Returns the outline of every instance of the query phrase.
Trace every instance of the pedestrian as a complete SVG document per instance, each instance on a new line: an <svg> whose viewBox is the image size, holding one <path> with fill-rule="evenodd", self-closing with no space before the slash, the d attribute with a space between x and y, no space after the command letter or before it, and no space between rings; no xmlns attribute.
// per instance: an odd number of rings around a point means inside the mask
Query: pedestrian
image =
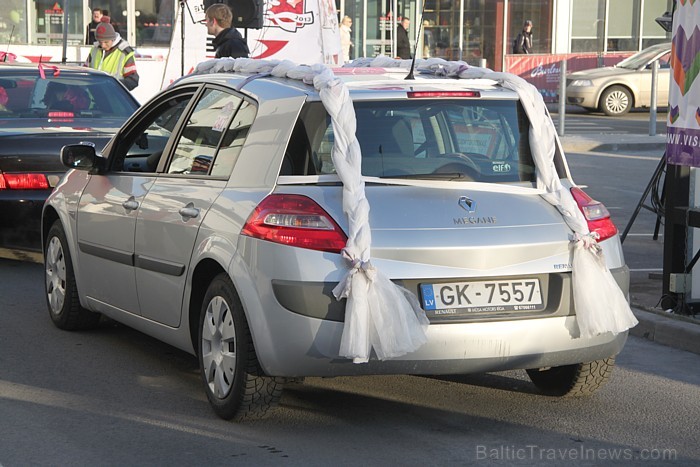
<svg viewBox="0 0 700 467"><path fill-rule="evenodd" d="M96 40L95 37L95 29L100 23L103 16L103 13L101 8L96 7L92 9L92 21L87 25L86 30L86 34L85 45L93 45Z"/></svg>
<svg viewBox="0 0 700 467"><path fill-rule="evenodd" d="M532 32L531 32L533 24L532 20L526 20L523 25L523 29L514 40L513 45L513 54L532 54Z"/></svg>
<svg viewBox="0 0 700 467"><path fill-rule="evenodd" d="M348 63L351 59L351 50L353 46L351 39L351 30L352 20L349 16L345 16L342 20L339 28L340 34L340 40L342 53L343 63Z"/></svg>
<svg viewBox="0 0 700 467"><path fill-rule="evenodd" d="M205 12L205 20L208 34L215 36L212 44L215 49L215 58L230 57L235 58L248 57L250 53L246 42L238 31L232 25L233 13L227 4L217 3L208 7Z"/></svg>
<svg viewBox="0 0 700 467"><path fill-rule="evenodd" d="M95 34L96 43L92 48L88 57L85 65L92 68L103 71L117 78L127 89L132 90L138 86L139 78L136 67L133 48L116 32L111 24L103 21L96 27Z"/></svg>
<svg viewBox="0 0 700 467"><path fill-rule="evenodd" d="M411 59L412 57L410 47L410 43L408 35L408 31L410 23L410 19L405 16L397 27L396 37L397 51L396 53L398 58L403 59Z"/></svg>
<svg viewBox="0 0 700 467"><path fill-rule="evenodd" d="M434 54L435 46L435 42L433 32L430 28L430 20L423 20L423 58L431 58Z"/></svg>

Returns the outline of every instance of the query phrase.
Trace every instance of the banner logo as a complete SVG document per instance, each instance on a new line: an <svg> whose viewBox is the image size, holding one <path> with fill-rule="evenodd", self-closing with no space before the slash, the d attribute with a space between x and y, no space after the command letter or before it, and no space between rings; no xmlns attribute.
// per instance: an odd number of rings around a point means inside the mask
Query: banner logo
<svg viewBox="0 0 700 467"><path fill-rule="evenodd" d="M314 23L314 16L313 12L306 9L306 0L269 0L265 3L267 7L264 16L265 26L270 27L278 27L285 31L294 33L299 29Z"/></svg>

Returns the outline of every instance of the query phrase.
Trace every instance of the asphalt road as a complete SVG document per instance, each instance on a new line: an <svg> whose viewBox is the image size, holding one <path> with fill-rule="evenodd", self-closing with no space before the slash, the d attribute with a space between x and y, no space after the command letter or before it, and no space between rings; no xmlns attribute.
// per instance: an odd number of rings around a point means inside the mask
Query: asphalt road
<svg viewBox="0 0 700 467"><path fill-rule="evenodd" d="M434 378L406 376L321 379L308 377L304 383L287 386L279 408L263 421L234 424L217 419L210 409L200 383L196 358L108 320L96 331L72 333L57 330L49 319L43 297L43 266L0 259L0 465L4 467L31 465L340 465L600 465L699 465L700 453L697 436L700 425L700 378L697 355L631 337L619 357L611 382L592 398L572 400L540 396L523 371ZM652 154L568 154L572 172L577 182L589 185L586 191L606 204L622 227L660 155ZM637 240L625 244L625 254L633 270L657 266L650 237L655 218L645 212L631 230Z"/></svg>
<svg viewBox="0 0 700 467"><path fill-rule="evenodd" d="M234 424L217 419L210 409L198 378L196 358L123 326L108 321L95 331L69 333L53 327L43 302L42 265L0 260L0 464L4 467L32 465L256 465L346 466L423 465L691 465L700 463L700 446L697 442L700 414L700 378L697 355L631 337L620 355L611 382L594 397L574 400L539 396L523 371L435 378L414 376L337 378L307 378L304 383L287 386L279 408L262 421Z"/></svg>
<svg viewBox="0 0 700 467"><path fill-rule="evenodd" d="M565 110L564 125L565 135L619 134L633 134L648 135L650 128L650 113L648 109L634 110L622 117L609 117L599 111L590 113L577 106L567 106ZM655 130L655 134L666 134L667 108L662 108L657 111ZM553 120L558 130L560 125L558 104L547 104Z"/></svg>

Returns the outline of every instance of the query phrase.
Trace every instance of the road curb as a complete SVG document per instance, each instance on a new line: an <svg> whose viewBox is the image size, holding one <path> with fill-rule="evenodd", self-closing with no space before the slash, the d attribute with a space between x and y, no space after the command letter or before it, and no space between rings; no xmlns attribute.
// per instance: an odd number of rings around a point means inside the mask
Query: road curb
<svg viewBox="0 0 700 467"><path fill-rule="evenodd" d="M629 334L635 336L644 338L659 344L691 352L696 354L700 354L700 321L694 319L663 312L653 312L634 307L631 309L638 320L639 324L630 330Z"/></svg>

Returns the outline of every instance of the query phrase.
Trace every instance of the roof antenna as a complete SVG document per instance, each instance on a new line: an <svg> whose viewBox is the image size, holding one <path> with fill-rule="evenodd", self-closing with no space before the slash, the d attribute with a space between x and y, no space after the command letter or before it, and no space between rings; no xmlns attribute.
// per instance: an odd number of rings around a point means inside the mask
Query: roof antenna
<svg viewBox="0 0 700 467"><path fill-rule="evenodd" d="M415 79L414 76L414 70L416 58L416 54L419 42L420 35L423 28L423 18L425 5L426 1L423 1L420 18L419 26L415 43L413 55L410 69L408 75L403 79L407 80L411 80Z"/></svg>
<svg viewBox="0 0 700 467"><path fill-rule="evenodd" d="M15 27L15 25L12 25L11 33L9 38L7 48L5 53L3 57L3 62L7 62L8 60L9 50L11 43Z"/></svg>

